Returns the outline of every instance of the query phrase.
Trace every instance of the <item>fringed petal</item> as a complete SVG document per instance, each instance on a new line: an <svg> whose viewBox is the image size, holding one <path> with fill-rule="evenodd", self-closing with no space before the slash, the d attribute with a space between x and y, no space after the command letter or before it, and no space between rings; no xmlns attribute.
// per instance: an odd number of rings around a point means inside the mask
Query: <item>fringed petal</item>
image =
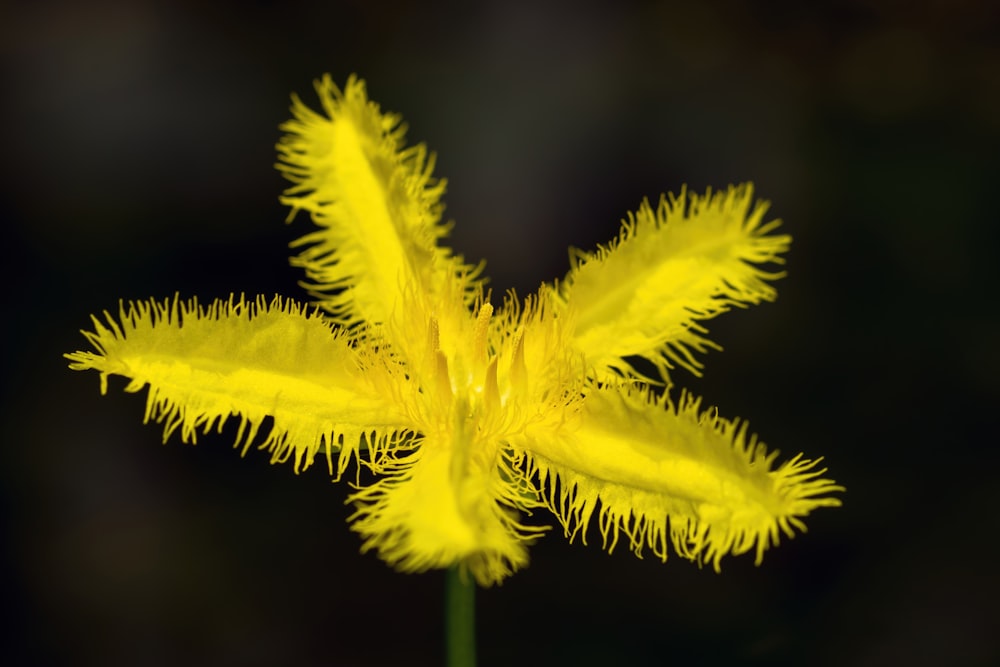
<svg viewBox="0 0 1000 667"><path fill-rule="evenodd" d="M544 529L525 526L519 522L517 509L539 504L533 488L511 465L507 453L495 446L480 442L468 449L456 448L443 441L424 439L412 452L387 464L383 476L373 483L357 490L350 499L358 508L351 518L352 528L363 537L363 551L373 550L385 561L400 571L415 572L457 565L471 573L481 586L495 585L528 563L527 547Z"/></svg>
<svg viewBox="0 0 1000 667"><path fill-rule="evenodd" d="M482 267L468 266L439 244L451 227L440 222L445 181L432 176L434 157L423 144L405 148L405 128L398 115L380 112L378 105L368 99L363 81L351 76L342 92L327 75L315 84L325 115L317 114L293 96L293 119L281 125L286 134L278 145L280 171L294 183L280 200L291 208L290 219L300 210L307 210L319 229L298 239L292 246L304 248L291 262L304 268L311 293L336 322L349 327L361 322L384 323L394 309L405 306L403 288L412 284L429 294L437 294L443 284L458 280L472 292Z"/></svg>
<svg viewBox="0 0 1000 667"><path fill-rule="evenodd" d="M320 315L307 313L301 305L276 297L269 303L259 296L254 302L234 297L203 307L195 299L139 302L121 306L118 319L105 312L106 324L94 318L95 332L83 332L96 351L67 354L73 370L95 369L101 373L102 392L106 392L108 375L117 374L131 379L125 391L136 392L149 385L145 419L164 424L164 442L178 429L184 441L194 443L198 433L219 429L230 416L238 417L240 426L235 445L245 450L253 444L265 417L273 417L273 425L258 447L270 452L273 463L293 459L296 472L310 466L319 450L325 450L331 471L339 477L358 452L362 438L375 458L407 429L391 405L371 388L370 374L379 372L378 366L342 334L336 333ZM336 467L332 458L339 453Z"/></svg>
<svg viewBox="0 0 1000 667"><path fill-rule="evenodd" d="M817 469L820 460L808 461L799 456L773 469L777 452L768 453L763 443L748 433L746 423L720 418L713 409L702 410L698 399L683 395L678 406L645 392L602 387L587 393L579 429L565 438L520 443L530 449L528 471L537 475L546 490L549 506L561 521L568 537L583 536L595 511L605 547L612 550L623 534L637 556L648 546L658 558L667 559L668 542L679 555L719 569L721 556L755 551L758 565L767 548L778 543L780 533L792 538L795 530L806 530L801 519L817 507L840 506L840 500L828 494L844 489L822 476L826 469Z"/></svg>
<svg viewBox="0 0 1000 667"><path fill-rule="evenodd" d="M746 184L720 192L697 195L663 197L655 211L646 200L624 223L618 239L592 253L575 252L573 266L560 286L564 307L576 313L575 342L601 381L637 374L627 357L640 356L652 362L664 379L671 366L680 366L700 375L701 364L694 354L718 347L705 337L701 322L735 307L773 300L777 294L768 281L782 277L784 273L764 271L759 264L784 262L780 255L788 249L791 239L786 235L768 235L780 221L764 222L767 202L753 203L753 186Z"/></svg>

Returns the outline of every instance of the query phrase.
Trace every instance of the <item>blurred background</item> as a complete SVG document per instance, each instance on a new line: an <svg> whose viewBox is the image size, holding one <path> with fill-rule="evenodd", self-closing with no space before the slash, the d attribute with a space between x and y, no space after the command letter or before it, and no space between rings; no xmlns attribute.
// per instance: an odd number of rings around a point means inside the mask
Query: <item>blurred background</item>
<svg viewBox="0 0 1000 667"><path fill-rule="evenodd" d="M997 347L998 153L1000 141L1000 4L983 1L541 3L507 0L429 8L406 2L146 2L9 2L0 11L3 269L2 524L5 660L17 665L440 665L442 574L399 575L366 554L345 522L347 485L331 485L323 465L298 476L252 452L242 459L230 447L232 434L161 446L161 428L141 425L145 394L125 394L119 381L101 398L96 374L70 373L61 354L87 346L78 331L120 299L198 295L204 301L232 293L301 295L286 245L309 229L304 217L286 227L273 148L293 90L312 102L311 81L327 71L341 84L352 71L368 79L370 96L408 121L410 141L429 144L449 185L446 215L457 222L451 244L470 259L485 258L496 298L510 287L525 295L568 269L567 249L608 241L643 197L751 180L795 239L777 301L711 321L710 333L726 350L707 355L705 377L675 377L729 416L739 416L783 455L825 456L832 477L847 486L843 507L810 515L809 532L771 552L759 569L747 558L728 559L721 575L674 557L668 563L566 542L555 530L532 549L531 567L478 597L480 665L1000 665L996 414L1000 357Z"/></svg>

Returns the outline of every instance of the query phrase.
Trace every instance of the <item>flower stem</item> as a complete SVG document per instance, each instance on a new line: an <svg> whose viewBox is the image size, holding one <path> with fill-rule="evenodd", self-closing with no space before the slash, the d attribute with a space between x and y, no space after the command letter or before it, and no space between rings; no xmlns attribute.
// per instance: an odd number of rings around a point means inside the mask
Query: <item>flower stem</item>
<svg viewBox="0 0 1000 667"><path fill-rule="evenodd" d="M467 574L463 576L458 567L454 566L446 571L445 595L446 666L451 667L475 667L475 583Z"/></svg>

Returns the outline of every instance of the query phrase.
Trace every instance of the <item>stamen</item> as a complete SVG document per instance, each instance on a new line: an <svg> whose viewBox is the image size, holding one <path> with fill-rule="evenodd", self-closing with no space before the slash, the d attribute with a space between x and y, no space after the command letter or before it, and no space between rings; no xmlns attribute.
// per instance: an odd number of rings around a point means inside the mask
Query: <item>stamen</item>
<svg viewBox="0 0 1000 667"><path fill-rule="evenodd" d="M427 346L424 353L424 358L422 366L422 371L427 373L427 376L435 379L433 381L440 385L440 366L443 359L445 368L445 378L447 378L447 361L443 357L439 360L439 355L442 355L440 348L440 342L439 323L436 317L431 317L428 323L427 342Z"/></svg>
<svg viewBox="0 0 1000 667"><path fill-rule="evenodd" d="M430 320L428 333L429 351L436 352L440 350L439 329L439 324L437 318L433 317Z"/></svg>
<svg viewBox="0 0 1000 667"><path fill-rule="evenodd" d="M488 342L489 322L493 312L493 306L489 303L484 303L480 308L474 330L473 349L478 361L485 363L488 357Z"/></svg>

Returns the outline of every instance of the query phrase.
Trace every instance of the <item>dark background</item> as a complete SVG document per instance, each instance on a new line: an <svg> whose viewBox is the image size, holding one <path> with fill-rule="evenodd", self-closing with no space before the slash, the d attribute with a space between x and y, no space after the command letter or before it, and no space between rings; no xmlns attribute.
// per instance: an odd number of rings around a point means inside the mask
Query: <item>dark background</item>
<svg viewBox="0 0 1000 667"><path fill-rule="evenodd" d="M383 108L404 113L412 141L424 141L439 154L437 173L449 178L448 216L458 221L452 244L471 259L486 258L497 296L511 286L524 295L567 270L566 248L606 242L645 195L752 180L795 240L778 302L721 317L709 327L726 352L709 354L703 380L679 372L676 379L730 416L747 416L766 442L788 454L825 455L832 476L847 486L843 508L813 513L807 533L769 553L760 569L746 557L726 560L721 576L676 557L666 563L547 537L533 549L531 567L478 597L481 665L815 665L984 665L1000 663L997 491L997 150L1000 145L1000 55L996 2L556 3L498 0L439 9L361 0L348 3L61 2L7 3L0 13L4 354L2 436L4 663L76 665L440 665L441 574L399 575L368 554L346 524L345 485L331 485L322 465L299 476L252 453L242 459L229 448L230 434L160 447L160 428L141 424L145 394L125 395L118 381L100 398L97 375L70 373L60 354L82 348L89 314L117 307L118 299L198 295L205 300L235 292L300 295L285 245L309 228L304 219L285 227L273 147L293 89L312 102L311 81L328 70L340 84L357 71Z"/></svg>

